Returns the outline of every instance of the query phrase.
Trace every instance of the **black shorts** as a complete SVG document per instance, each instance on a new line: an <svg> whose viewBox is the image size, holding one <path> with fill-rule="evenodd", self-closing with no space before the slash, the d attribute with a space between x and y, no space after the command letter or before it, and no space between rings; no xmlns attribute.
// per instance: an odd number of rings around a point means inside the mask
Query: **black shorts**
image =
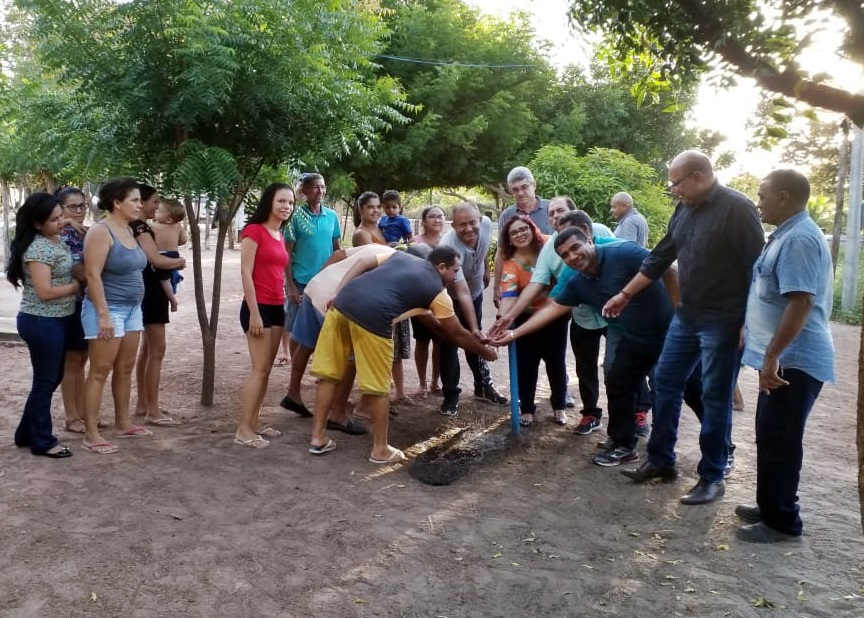
<svg viewBox="0 0 864 618"><path fill-rule="evenodd" d="M67 351L87 352L88 348L88 344L86 340L81 320L82 300L78 298L75 305L75 311L68 323L68 327L66 331L66 341L65 346Z"/></svg>
<svg viewBox="0 0 864 618"><path fill-rule="evenodd" d="M419 320L413 317L411 319L411 328L413 332L413 339L421 341L437 341L440 339L435 335Z"/></svg>
<svg viewBox="0 0 864 618"><path fill-rule="evenodd" d="M149 324L166 324L170 322L169 317L169 300L165 294L161 284L154 271L148 264L143 273L143 278L145 291L144 298L141 305L143 322L145 326Z"/></svg>
<svg viewBox="0 0 864 618"><path fill-rule="evenodd" d="M274 326L283 327L285 322L285 310L283 305L271 305L258 303L258 307L262 320L264 328L269 328ZM241 302L240 315L240 323L244 333L248 332L250 321L250 313L248 305L245 299Z"/></svg>

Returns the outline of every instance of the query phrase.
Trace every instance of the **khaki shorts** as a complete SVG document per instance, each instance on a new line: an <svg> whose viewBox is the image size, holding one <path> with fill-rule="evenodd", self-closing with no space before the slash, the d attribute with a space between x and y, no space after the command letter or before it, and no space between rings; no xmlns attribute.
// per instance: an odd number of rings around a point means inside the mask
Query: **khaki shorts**
<svg viewBox="0 0 864 618"><path fill-rule="evenodd" d="M353 350L357 372L358 387L361 393L385 397L389 396L393 354L393 341L370 332L349 319L335 309L330 309L327 313L315 348L311 371L313 375L321 379L336 381L342 380L350 356Z"/></svg>

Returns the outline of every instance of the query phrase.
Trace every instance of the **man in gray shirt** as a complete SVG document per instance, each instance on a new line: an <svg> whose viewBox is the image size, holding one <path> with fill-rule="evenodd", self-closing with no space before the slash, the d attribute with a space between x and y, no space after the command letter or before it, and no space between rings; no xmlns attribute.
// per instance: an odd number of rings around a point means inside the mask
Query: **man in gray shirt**
<svg viewBox="0 0 864 618"><path fill-rule="evenodd" d="M442 237L438 247L451 246L458 252L462 267L454 282L449 287L461 324L479 339L483 337L481 331L483 292L490 279L489 266L487 257L492 237L492 221L487 217L481 217L477 206L472 202L463 202L454 207L452 229ZM441 407L441 413L453 417L457 412L459 393L460 366L456 346L441 340L440 365L444 401ZM473 374L475 397L486 400L497 405L506 405L509 400L495 390L488 365L484 359L475 354L466 351L466 360Z"/></svg>
<svg viewBox="0 0 864 618"><path fill-rule="evenodd" d="M648 237L648 227L647 220L634 206L632 197L627 192L620 192L613 196L610 202L610 212L618 222L614 230L615 236L620 239L633 241L643 247L647 247Z"/></svg>

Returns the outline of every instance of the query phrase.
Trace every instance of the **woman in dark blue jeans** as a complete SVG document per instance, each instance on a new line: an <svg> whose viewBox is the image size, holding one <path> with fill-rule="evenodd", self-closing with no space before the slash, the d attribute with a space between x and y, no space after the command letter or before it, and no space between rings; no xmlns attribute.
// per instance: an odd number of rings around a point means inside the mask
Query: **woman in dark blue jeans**
<svg viewBox="0 0 864 618"><path fill-rule="evenodd" d="M15 236L12 242L7 277L15 288L22 287L22 297L17 322L18 332L27 345L30 353L33 375L32 387L25 405L21 421L15 433L15 444L20 447L29 447L33 454L56 458L70 457L73 453L67 446L60 445L53 433L51 414L52 395L62 380L65 357L66 334L74 313L76 296L81 288L79 282L72 277L73 260L69 249L59 235L66 223L61 205L55 196L45 193L36 193L28 197L17 213Z"/></svg>

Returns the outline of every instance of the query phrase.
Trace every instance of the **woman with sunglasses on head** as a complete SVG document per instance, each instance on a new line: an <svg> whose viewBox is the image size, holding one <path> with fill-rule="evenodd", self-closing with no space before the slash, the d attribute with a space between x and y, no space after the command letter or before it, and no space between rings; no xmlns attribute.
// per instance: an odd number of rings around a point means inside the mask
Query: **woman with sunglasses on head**
<svg viewBox="0 0 864 618"><path fill-rule="evenodd" d="M540 361L544 361L549 382L555 422L564 426L567 421L565 398L566 392L566 349L568 316L564 316L543 328L529 335L518 339L515 343L518 368L518 381L521 417L520 423L527 427L534 422L536 412L535 397ZM530 218L524 215L517 215L507 220L501 231L498 245L503 257L501 280L501 300L500 310L503 315L516 301L519 295L528 285L540 251L546 239ZM525 322L539 309L549 301L544 293L533 304L513 322L515 327Z"/></svg>
<svg viewBox="0 0 864 618"><path fill-rule="evenodd" d="M85 425L83 420L85 371L88 355L88 347L81 322L81 310L83 298L83 287L86 283L83 261L84 239L88 228L84 225L87 209L87 200L83 191L74 187L66 187L56 195L63 209L67 223L59 235L71 252L73 264L72 274L82 285L82 292L76 296L74 317L69 326L70 330L67 334L64 370L61 387L65 416L65 427L68 432L85 434Z"/></svg>
<svg viewBox="0 0 864 618"><path fill-rule="evenodd" d="M63 210L55 196L47 193L35 193L28 197L16 214L16 227L6 277L15 288L23 288L17 323L18 332L29 348L33 374L32 384L14 440L17 447L30 447L32 454L55 458L64 458L73 455L69 447L60 445L53 433L51 414L51 404L54 392L62 380L67 334L75 309L75 299L82 286L72 275L73 264L71 252L58 236L65 225Z"/></svg>

